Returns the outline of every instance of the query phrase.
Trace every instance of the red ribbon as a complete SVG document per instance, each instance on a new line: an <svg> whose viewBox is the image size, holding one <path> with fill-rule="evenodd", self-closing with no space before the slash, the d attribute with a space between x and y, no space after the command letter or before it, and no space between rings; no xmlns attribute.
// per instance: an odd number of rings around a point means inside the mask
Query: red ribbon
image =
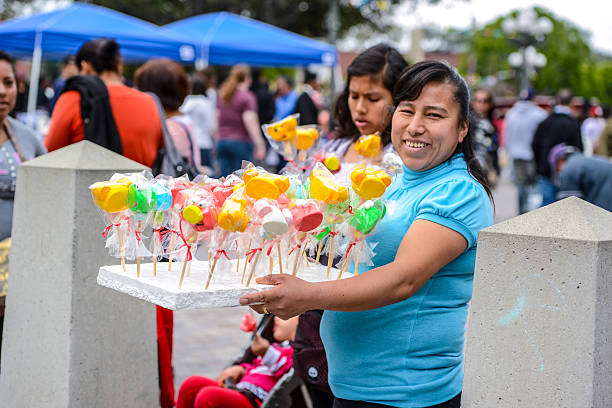
<svg viewBox="0 0 612 408"><path fill-rule="evenodd" d="M235 243L235 250L232 252L235 254L237 253L239 248L238 247L238 242L236 238Z"/></svg>
<svg viewBox="0 0 612 408"><path fill-rule="evenodd" d="M275 245L270 245L270 247L268 249L266 254L268 255L266 256L270 256L272 250L274 246Z"/></svg>
<svg viewBox="0 0 612 408"><path fill-rule="evenodd" d="M349 204L348 211L350 215L354 215L352 206L350 205Z"/></svg>
<svg viewBox="0 0 612 408"><path fill-rule="evenodd" d="M297 249L301 248L301 244L297 244L299 245L294 246L291 250L288 255L291 255L292 252Z"/></svg>
<svg viewBox="0 0 612 408"><path fill-rule="evenodd" d="M182 222L179 222L179 227L180 233L178 234L181 239L183 243L179 249L183 247L187 247L186 259L184 260L188 261L191 261L193 257L192 258L191 249L191 245L188 244L184 236L182 229Z"/></svg>
<svg viewBox="0 0 612 408"><path fill-rule="evenodd" d="M113 226L115 226L119 227L120 225L120 223L116 223L118 224L111 224L106 227L103 231L102 234L103 238L106 238L108 235Z"/></svg>
<svg viewBox="0 0 612 408"><path fill-rule="evenodd" d="M329 234L330 235L334 237L340 233L336 231L330 231Z"/></svg>
<svg viewBox="0 0 612 408"><path fill-rule="evenodd" d="M220 258L221 255L223 255L225 256L227 260L231 260L230 259L227 254L225 250L217 250L215 255L214 258L216 259Z"/></svg>
<svg viewBox="0 0 612 408"><path fill-rule="evenodd" d="M248 261L250 263L255 255L258 251L263 251L263 249L261 248L254 248L247 252L245 256L249 258Z"/></svg>
<svg viewBox="0 0 612 408"><path fill-rule="evenodd" d="M345 260L348 261L348 257L350 252L352 248L352 247L356 245L356 242L353 242L348 245L345 255Z"/></svg>
<svg viewBox="0 0 612 408"><path fill-rule="evenodd" d="M140 234L142 233L137 230L134 231L137 241L140 243L141 241L141 237Z"/></svg>

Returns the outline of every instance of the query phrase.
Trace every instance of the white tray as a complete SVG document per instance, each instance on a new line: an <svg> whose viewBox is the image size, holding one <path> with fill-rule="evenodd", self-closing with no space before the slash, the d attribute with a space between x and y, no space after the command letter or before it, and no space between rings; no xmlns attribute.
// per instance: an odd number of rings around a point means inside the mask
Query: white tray
<svg viewBox="0 0 612 408"><path fill-rule="evenodd" d="M213 308L239 306L239 298L243 295L268 288L268 286L256 284L254 276L248 287L240 282L242 274L236 272L235 265L222 271L215 271L208 290L204 289L208 273L208 261L193 261L189 277L185 276L181 288L178 288L182 262L174 262L172 266L172 273L167 271L167 263L157 263L157 276L153 277L153 263L141 264L140 277L136 276L136 264L126 264L126 273L120 265L104 266L99 269L97 284L118 291L172 310ZM312 265L304 268L298 273L297 277L312 282L325 281L327 266L310 264ZM333 267L330 272L330 278L335 279L339 271ZM351 277L351 273L344 273L342 278ZM246 282L249 271L247 270Z"/></svg>

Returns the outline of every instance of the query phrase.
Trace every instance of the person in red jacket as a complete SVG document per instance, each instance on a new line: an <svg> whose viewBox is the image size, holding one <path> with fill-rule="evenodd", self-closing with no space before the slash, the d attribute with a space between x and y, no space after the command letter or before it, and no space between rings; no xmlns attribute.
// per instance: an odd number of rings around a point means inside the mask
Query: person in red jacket
<svg viewBox="0 0 612 408"><path fill-rule="evenodd" d="M101 140L113 141L114 146L102 145L114 151L119 151L123 156L149 167L153 165L163 141L161 121L156 103L151 96L123 84L121 57L118 44L113 39L95 39L85 43L77 53L76 62L80 75L69 80L81 82L80 91L70 90L63 92L55 104L48 133L44 141L48 151L53 151L85 139L93 133L99 136L97 143ZM156 306L160 393L160 403L162 408L172 408L174 404L174 390L172 361L173 311ZM103 124L110 134L100 134L100 128L91 129L92 121ZM103 101L110 102L110 113L101 106ZM111 139L118 132L120 141ZM96 88L87 87L92 84L101 84ZM82 111L83 106L87 108L87 112ZM105 97L104 86L107 92Z"/></svg>

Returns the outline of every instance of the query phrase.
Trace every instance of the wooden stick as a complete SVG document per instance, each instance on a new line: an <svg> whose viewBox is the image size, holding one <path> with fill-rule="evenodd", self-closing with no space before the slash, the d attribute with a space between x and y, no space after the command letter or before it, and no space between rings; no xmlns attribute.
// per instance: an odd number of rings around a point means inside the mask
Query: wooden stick
<svg viewBox="0 0 612 408"><path fill-rule="evenodd" d="M209 286L210 282L214 272L214 270L216 267L217 262L220 257L215 257L212 267L209 271L209 272L205 288L207 290Z"/></svg>
<svg viewBox="0 0 612 408"><path fill-rule="evenodd" d="M277 244L277 249L279 261L280 274L283 274L283 267L282 263L281 250L280 244L281 243Z"/></svg>
<svg viewBox="0 0 612 408"><path fill-rule="evenodd" d="M273 263L273 258L272 254L270 254L269 259L269 274L271 275L273 272L273 267L274 261Z"/></svg>
<svg viewBox="0 0 612 408"><path fill-rule="evenodd" d="M306 263L307 268L308 267L310 266L310 262L307 255L305 251L303 253L303 257Z"/></svg>
<svg viewBox="0 0 612 408"><path fill-rule="evenodd" d="M348 260L349 258L347 257L342 267L339 272L338 276L337 276L336 280L338 280L341 278L342 274L346 272L348 266L349 260Z"/></svg>
<svg viewBox="0 0 612 408"><path fill-rule="evenodd" d="M188 262L187 277L190 277L190 273L192 261L191 260Z"/></svg>
<svg viewBox="0 0 612 408"><path fill-rule="evenodd" d="M316 256L315 264L317 264L318 265L324 240L324 238L323 237L319 243Z"/></svg>
<svg viewBox="0 0 612 408"><path fill-rule="evenodd" d="M125 250L123 242L123 238L121 229L120 225L117 225L117 231L120 249L121 261L121 265L124 272L126 272L125 259Z"/></svg>
<svg viewBox="0 0 612 408"><path fill-rule="evenodd" d="M153 251L153 273L154 277L156 277L157 257L157 253L156 255L158 244L157 246L157 242L155 238L155 232L154 230L153 241L153 246L154 244Z"/></svg>
<svg viewBox="0 0 612 408"><path fill-rule="evenodd" d="M356 256L355 267L355 276L358 275L358 271L359 259L364 245L365 239L362 239L359 250Z"/></svg>
<svg viewBox="0 0 612 408"><path fill-rule="evenodd" d="M334 239L335 233L334 235L334 230L332 227L331 236L331 240L329 253L328 258L328 263L326 275L326 279L329 280L330 270L333 262L334 256L333 252L334 244Z"/></svg>
<svg viewBox="0 0 612 408"><path fill-rule="evenodd" d="M252 263L249 276L247 280L246 286L248 287L252 278L254 274L255 268L258 262L262 251L258 251L253 262Z"/></svg>
<svg viewBox="0 0 612 408"><path fill-rule="evenodd" d="M168 268L168 272L171 272L171 270L173 259L173 254L175 242L175 234L172 230L171 233L171 240L169 248L169 255Z"/></svg>
<svg viewBox="0 0 612 408"><path fill-rule="evenodd" d="M136 244L137 244L136 252L137 268L137 278L141 277L140 276L140 258L139 254L140 242L137 238ZM142 221L138 221L136 227L136 234L141 230L142 226ZM138 238L138 235L135 236Z"/></svg>
<svg viewBox="0 0 612 408"><path fill-rule="evenodd" d="M303 245L301 249L298 251L296 251L296 255L294 261L293 270L292 275L296 277L300 261L303 257L304 255L305 245Z"/></svg>
<svg viewBox="0 0 612 408"><path fill-rule="evenodd" d="M189 251L189 249L188 247L185 257L185 261L184 259L182 270L178 287L180 290L182 287L182 285L186 269L187 263L187 259Z"/></svg>
<svg viewBox="0 0 612 408"><path fill-rule="evenodd" d="M236 261L236 273L238 274L240 273L239 269L240 263L240 257L238 254Z"/></svg>
<svg viewBox="0 0 612 408"><path fill-rule="evenodd" d="M242 283L244 283L244 279L248 262L246 254L245 257L245 262L242 275L241 282ZM246 253L250 252L252 242L250 239Z"/></svg>

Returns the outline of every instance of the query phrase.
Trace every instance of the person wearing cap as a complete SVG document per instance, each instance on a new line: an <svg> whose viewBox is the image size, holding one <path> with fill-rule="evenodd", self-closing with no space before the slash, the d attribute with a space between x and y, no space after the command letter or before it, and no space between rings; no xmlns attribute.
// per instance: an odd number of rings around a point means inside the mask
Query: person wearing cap
<svg viewBox="0 0 612 408"><path fill-rule="evenodd" d="M579 122L572 115L570 104L574 94L568 89L561 89L557 95L557 105L553 108L553 112L539 124L533 139L532 145L538 178L538 182L542 195L542 201L541 206L547 205L555 201L556 192L556 188L552 181L553 173L548 161L548 156L553 146L562 143L575 147L581 151L583 147Z"/></svg>
<svg viewBox="0 0 612 408"><path fill-rule="evenodd" d="M576 196L607 210L612 212L612 163L604 158L596 156L588 157L579 152L576 147L562 143L554 146L551 150L548 157L549 164L553 172L555 183L558 187L557 199L562 199L571 196Z"/></svg>
<svg viewBox="0 0 612 408"><path fill-rule="evenodd" d="M546 111L532 102L535 93L532 88L522 89L519 95L520 98L507 113L505 118L506 126L505 130L506 140L505 144L508 154L512 160L514 181L518 189L518 198L519 214L522 214L530 210L529 197L537 189L534 156L531 146L535 132L538 126L547 116Z"/></svg>

